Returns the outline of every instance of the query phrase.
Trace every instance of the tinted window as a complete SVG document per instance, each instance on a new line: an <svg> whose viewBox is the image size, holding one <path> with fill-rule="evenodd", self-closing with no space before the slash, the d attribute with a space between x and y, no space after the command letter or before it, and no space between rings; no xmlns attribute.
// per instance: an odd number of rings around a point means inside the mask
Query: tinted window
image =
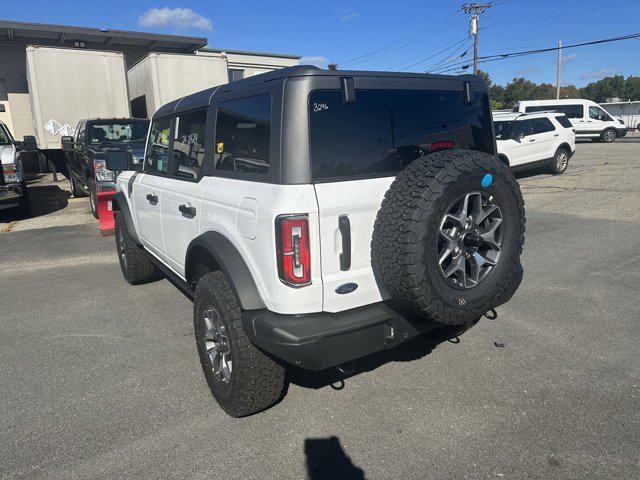
<svg viewBox="0 0 640 480"><path fill-rule="evenodd" d="M90 123L87 127L88 144L93 145L118 144L131 143L141 143L145 142L149 123L146 121L137 121L133 122L112 122Z"/></svg>
<svg viewBox="0 0 640 480"><path fill-rule="evenodd" d="M494 126L495 138L498 140L505 140L510 138L511 131L514 123L513 121L494 121Z"/></svg>
<svg viewBox="0 0 640 480"><path fill-rule="evenodd" d="M531 120L533 132L535 134L539 134L548 132L556 130L553 124L548 118L536 118Z"/></svg>
<svg viewBox="0 0 640 480"><path fill-rule="evenodd" d="M170 134L171 122L171 118L165 118L154 121L149 135L146 153L144 171L150 173L167 173L168 163L168 155Z"/></svg>
<svg viewBox="0 0 640 480"><path fill-rule="evenodd" d="M10 143L10 138L8 134L5 130L3 126L0 126L0 145L6 145Z"/></svg>
<svg viewBox="0 0 640 480"><path fill-rule="evenodd" d="M573 128L573 126L566 116L557 116L556 119L560 125L564 127L565 128Z"/></svg>
<svg viewBox="0 0 640 480"><path fill-rule="evenodd" d="M525 107L525 112L530 113L530 112L551 111L557 112L564 113L567 118L583 118L584 114L583 106L578 104L579 105L553 105L533 106L529 106Z"/></svg>
<svg viewBox="0 0 640 480"><path fill-rule="evenodd" d="M309 105L312 172L314 180L339 179L348 179L355 176L370 176L393 175L427 152L432 142L445 141L455 142L457 148L480 150L493 153L494 142L487 95L475 94L471 104L464 104L462 92L403 90L357 90L355 104L344 104L340 90L317 90L310 95Z"/></svg>
<svg viewBox="0 0 640 480"><path fill-rule="evenodd" d="M183 176L190 178L198 178L204 158L206 119L206 110L185 113L176 118L175 133L176 131L172 154L174 162L174 175Z"/></svg>
<svg viewBox="0 0 640 480"><path fill-rule="evenodd" d="M598 107L593 106L589 107L589 116L590 118L602 121L610 121L612 120L610 116L603 110Z"/></svg>
<svg viewBox="0 0 640 480"><path fill-rule="evenodd" d="M220 170L253 173L269 173L271 106L271 94L264 94L256 96L221 103L218 108L216 127L215 154L215 169Z"/></svg>
<svg viewBox="0 0 640 480"><path fill-rule="evenodd" d="M514 133L514 137L517 139L523 136L528 136L533 134L531 120L521 120L515 122Z"/></svg>

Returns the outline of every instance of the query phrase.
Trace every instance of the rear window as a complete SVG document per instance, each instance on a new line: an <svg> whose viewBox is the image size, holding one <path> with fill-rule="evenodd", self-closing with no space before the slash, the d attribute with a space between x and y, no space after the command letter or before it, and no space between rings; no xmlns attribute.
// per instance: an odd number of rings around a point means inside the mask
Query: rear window
<svg viewBox="0 0 640 480"><path fill-rule="evenodd" d="M573 126L566 116L562 115L564 116L559 116L555 117L559 124L565 128L573 128Z"/></svg>
<svg viewBox="0 0 640 480"><path fill-rule="evenodd" d="M310 96L309 101L311 157L313 179L323 181L394 175L427 151L430 143L442 141L454 141L457 148L478 150L494 154L494 142L487 94L474 94L471 105L464 102L462 92L409 90L357 90L355 104L344 104L341 90L316 90Z"/></svg>

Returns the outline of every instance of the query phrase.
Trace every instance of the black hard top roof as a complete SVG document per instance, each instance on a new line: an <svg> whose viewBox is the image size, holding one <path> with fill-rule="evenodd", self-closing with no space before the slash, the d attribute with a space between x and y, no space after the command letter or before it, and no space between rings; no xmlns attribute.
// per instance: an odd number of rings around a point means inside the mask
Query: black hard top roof
<svg viewBox="0 0 640 480"><path fill-rule="evenodd" d="M159 117L209 105L214 93L225 93L242 89L264 83L287 78L307 76L363 77L399 78L418 79L430 79L451 80L457 82L465 81L472 82L485 82L477 75L462 75L458 76L426 74L402 72L359 71L343 70L326 70L313 66L300 65L284 68L246 78L230 83L210 88L175 100L164 105L157 110L153 117Z"/></svg>

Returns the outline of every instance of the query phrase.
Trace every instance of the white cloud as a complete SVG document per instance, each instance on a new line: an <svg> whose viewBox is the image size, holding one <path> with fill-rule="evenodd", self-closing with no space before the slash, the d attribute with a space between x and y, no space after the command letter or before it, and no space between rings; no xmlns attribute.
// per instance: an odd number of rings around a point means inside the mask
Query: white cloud
<svg viewBox="0 0 640 480"><path fill-rule="evenodd" d="M341 21L345 22L359 18L359 13L358 13L354 10L350 8L342 8L337 10L337 12L340 17Z"/></svg>
<svg viewBox="0 0 640 480"><path fill-rule="evenodd" d="M589 72L583 73L580 77L581 80L597 79L601 79L608 76L612 76L618 73L620 71L616 69L599 69Z"/></svg>
<svg viewBox="0 0 640 480"><path fill-rule="evenodd" d="M323 68L327 66L328 60L325 56L303 56L299 61L299 65L314 65Z"/></svg>
<svg viewBox="0 0 640 480"><path fill-rule="evenodd" d="M158 28L171 27L179 29L194 29L212 31L213 27L211 20L188 8L174 8L165 7L161 8L153 8L147 11L138 18L138 25L142 27L151 28Z"/></svg>
<svg viewBox="0 0 640 480"><path fill-rule="evenodd" d="M580 55L576 53L572 53L562 57L562 63L568 63L580 58Z"/></svg>
<svg viewBox="0 0 640 480"><path fill-rule="evenodd" d="M525 68L514 71L514 74L526 74L535 72L539 71L539 68L537 67L532 67L530 68Z"/></svg>

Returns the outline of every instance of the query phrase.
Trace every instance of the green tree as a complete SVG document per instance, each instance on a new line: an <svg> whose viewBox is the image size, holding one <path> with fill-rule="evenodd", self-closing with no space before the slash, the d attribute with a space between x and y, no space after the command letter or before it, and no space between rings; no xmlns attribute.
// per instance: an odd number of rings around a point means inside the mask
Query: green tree
<svg viewBox="0 0 640 480"><path fill-rule="evenodd" d="M537 84L523 78L515 78L504 87L504 101L508 108L512 106L518 101L536 99Z"/></svg>
<svg viewBox="0 0 640 480"><path fill-rule="evenodd" d="M580 92L583 97L594 101L598 103L604 102L607 98L616 97L624 97L625 91L625 82L624 77L620 75L615 76L602 78L603 79L590 83L581 89Z"/></svg>
<svg viewBox="0 0 640 480"><path fill-rule="evenodd" d="M636 101L640 101L640 77L636 76L629 76L625 81L623 99L626 100Z"/></svg>

